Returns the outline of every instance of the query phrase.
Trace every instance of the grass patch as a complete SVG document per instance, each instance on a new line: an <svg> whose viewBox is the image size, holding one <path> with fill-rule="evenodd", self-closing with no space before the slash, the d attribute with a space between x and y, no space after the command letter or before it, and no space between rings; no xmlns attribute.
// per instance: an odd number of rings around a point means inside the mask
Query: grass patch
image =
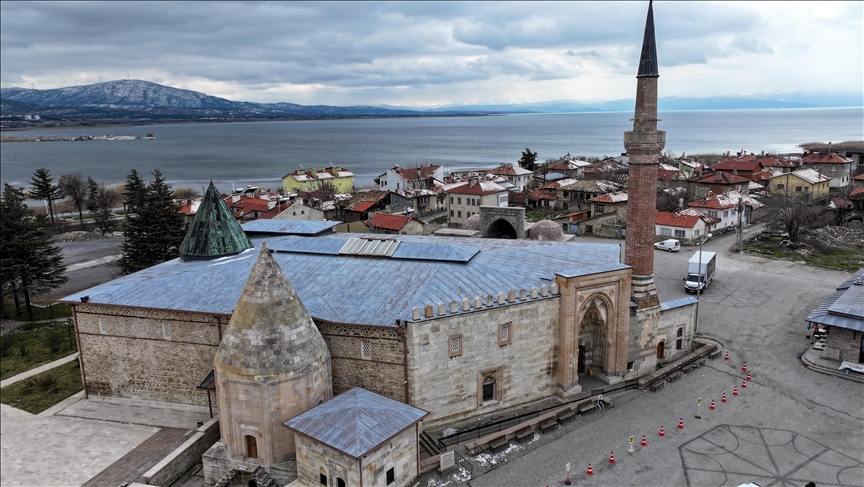
<svg viewBox="0 0 864 487"><path fill-rule="evenodd" d="M72 312L71 307L63 303L55 303L50 306L46 306L31 304L34 318L33 321L49 321L52 317L52 312L54 320L61 320L72 316ZM30 321L27 312L23 297L20 301L21 315L16 313L14 302L11 296L3 296L5 312L3 316L5 318L20 321Z"/></svg>
<svg viewBox="0 0 864 487"><path fill-rule="evenodd" d="M0 381L18 374L69 355L77 350L77 346L73 326L65 323L52 325L43 323L29 323L7 334L0 337Z"/></svg>
<svg viewBox="0 0 864 487"><path fill-rule="evenodd" d="M432 223L440 225L444 225L448 222L448 218L446 215L434 219L433 221L432 219Z"/></svg>
<svg viewBox="0 0 864 487"><path fill-rule="evenodd" d="M0 402L28 412L33 414L37 414L53 406L63 400L83 390L78 361L74 361L0 389Z"/></svg>
<svg viewBox="0 0 864 487"><path fill-rule="evenodd" d="M864 267L864 250L860 247L855 250L840 250L817 255L802 254L776 245L767 245L761 242L751 244L747 244L744 249L749 252L765 256L770 258L804 262L809 265L830 269L851 272L855 272L862 267Z"/></svg>

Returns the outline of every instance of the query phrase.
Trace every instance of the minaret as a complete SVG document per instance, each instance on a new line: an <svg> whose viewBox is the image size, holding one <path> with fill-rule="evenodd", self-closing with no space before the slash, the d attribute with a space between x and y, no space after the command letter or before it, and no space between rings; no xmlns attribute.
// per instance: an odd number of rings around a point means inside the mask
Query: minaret
<svg viewBox="0 0 864 487"><path fill-rule="evenodd" d="M632 266L632 298L638 305L639 309L652 308L660 305L654 280L654 223L659 155L665 144L665 131L657 131L658 68L655 39L652 3L650 1L648 11L638 72L634 124L633 130L624 133L624 146L629 156L628 187L629 202L628 206L625 249L625 264Z"/></svg>

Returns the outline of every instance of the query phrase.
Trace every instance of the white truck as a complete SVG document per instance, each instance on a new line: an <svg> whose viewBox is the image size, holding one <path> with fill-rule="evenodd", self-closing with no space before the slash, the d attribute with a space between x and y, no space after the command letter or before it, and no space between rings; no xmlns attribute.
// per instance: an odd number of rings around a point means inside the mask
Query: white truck
<svg viewBox="0 0 864 487"><path fill-rule="evenodd" d="M698 291L701 294L710 285L713 280L716 268L716 252L703 251L699 250L688 260L688 274L685 280L685 291L695 293Z"/></svg>

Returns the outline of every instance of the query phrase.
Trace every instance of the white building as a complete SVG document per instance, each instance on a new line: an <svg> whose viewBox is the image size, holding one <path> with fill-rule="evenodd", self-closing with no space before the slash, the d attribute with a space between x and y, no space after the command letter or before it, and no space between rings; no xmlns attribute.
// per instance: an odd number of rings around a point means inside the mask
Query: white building
<svg viewBox="0 0 864 487"><path fill-rule="evenodd" d="M444 186L444 191L447 195L446 199L449 227L460 227L467 218L475 214L479 214L481 206L508 207L508 193L507 189L495 183L472 178L469 182L463 182Z"/></svg>

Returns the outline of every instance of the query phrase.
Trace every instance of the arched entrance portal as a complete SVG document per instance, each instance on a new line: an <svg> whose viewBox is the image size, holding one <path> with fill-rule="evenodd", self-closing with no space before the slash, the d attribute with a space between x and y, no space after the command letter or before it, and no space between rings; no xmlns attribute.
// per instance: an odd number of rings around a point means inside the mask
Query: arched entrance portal
<svg viewBox="0 0 864 487"><path fill-rule="evenodd" d="M498 219L491 224L488 228L485 236L488 238L511 239L517 239L517 233L513 226L507 221L503 219Z"/></svg>
<svg viewBox="0 0 864 487"><path fill-rule="evenodd" d="M579 345L578 348L577 373L581 374L585 373L585 356L586 350L583 345Z"/></svg>
<svg viewBox="0 0 864 487"><path fill-rule="evenodd" d="M608 329L607 322L608 310L604 301L598 297L590 301L580 323L581 337L583 333L588 335L583 342L587 347L580 346L580 353L583 349L587 349L585 354L584 363L587 367L600 371L606 372L606 358Z"/></svg>

